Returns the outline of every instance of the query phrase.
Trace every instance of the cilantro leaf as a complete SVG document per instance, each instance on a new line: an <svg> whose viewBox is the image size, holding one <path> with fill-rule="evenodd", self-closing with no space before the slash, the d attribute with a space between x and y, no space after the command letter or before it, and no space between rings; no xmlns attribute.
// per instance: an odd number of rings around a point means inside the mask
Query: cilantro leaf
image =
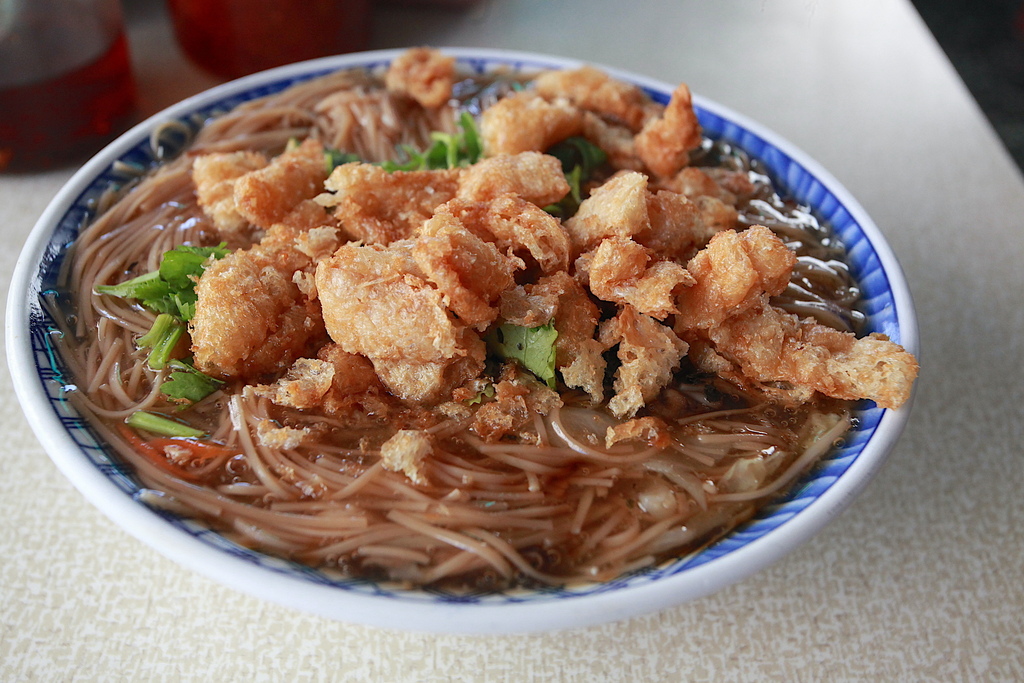
<svg viewBox="0 0 1024 683"><path fill-rule="evenodd" d="M382 162L380 166L389 172L445 169L471 165L479 161L482 154L482 144L473 117L467 112L462 112L458 124L460 129L454 133L432 132L431 136L433 143L427 150L420 152L405 144L400 148L408 158L408 162L402 163L391 161Z"/></svg>
<svg viewBox="0 0 1024 683"><path fill-rule="evenodd" d="M595 170L605 163L607 156L605 152L583 137L570 137L552 146L546 153L559 159L562 165L563 172L570 187L570 193L557 203L546 206L545 211L558 218L567 218L575 214L582 200L582 185L585 180L589 179Z"/></svg>
<svg viewBox="0 0 1024 683"><path fill-rule="evenodd" d="M205 270L206 264L210 258L221 259L230 252L223 243L215 247L199 247L182 245L163 254L159 269L117 285L102 285L95 287L98 293L139 300L142 305L157 313L170 314L186 322L194 316L197 299L194 286Z"/></svg>
<svg viewBox="0 0 1024 683"><path fill-rule="evenodd" d="M492 330L486 337L487 344L492 353L505 360L514 360L546 382L549 387L556 388L555 361L555 344L558 334L551 321L545 325L529 328L506 323Z"/></svg>
<svg viewBox="0 0 1024 683"><path fill-rule="evenodd" d="M173 370L161 387L161 392L171 398L190 403L198 402L214 392L224 383L220 380L209 376L195 369L192 365L180 360L172 360L168 364Z"/></svg>
<svg viewBox="0 0 1024 683"><path fill-rule="evenodd" d="M325 148L324 152L325 160L325 165L328 175L338 166L348 163L361 161L360 157L355 153L345 152L332 148Z"/></svg>
<svg viewBox="0 0 1024 683"><path fill-rule="evenodd" d="M157 370L164 368L170 360L170 356L185 330L185 325L173 315L169 313L160 313L156 318L150 330L144 335L136 340L138 348L151 348L147 361L150 367Z"/></svg>

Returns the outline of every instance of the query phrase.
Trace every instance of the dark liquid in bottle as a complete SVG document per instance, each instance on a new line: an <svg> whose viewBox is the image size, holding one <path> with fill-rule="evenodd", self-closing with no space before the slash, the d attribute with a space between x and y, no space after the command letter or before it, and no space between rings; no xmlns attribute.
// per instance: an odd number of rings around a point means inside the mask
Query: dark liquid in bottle
<svg viewBox="0 0 1024 683"><path fill-rule="evenodd" d="M168 0L178 42L191 59L209 71L222 77L233 78L269 68L307 59L363 49L368 44L371 14L370 0Z"/></svg>
<svg viewBox="0 0 1024 683"><path fill-rule="evenodd" d="M127 44L122 33L105 52L90 63L47 80L0 89L0 171L28 171L57 167L82 160L126 128L134 116L135 90L130 68Z"/></svg>

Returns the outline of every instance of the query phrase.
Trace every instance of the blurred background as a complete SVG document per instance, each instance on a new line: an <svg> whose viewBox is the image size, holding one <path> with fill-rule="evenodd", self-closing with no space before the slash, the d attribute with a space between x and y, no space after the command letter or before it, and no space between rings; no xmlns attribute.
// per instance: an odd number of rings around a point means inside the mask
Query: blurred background
<svg viewBox="0 0 1024 683"><path fill-rule="evenodd" d="M1024 169L1024 0L911 0L913 4L965 83L1020 168ZM371 36L383 29L394 28L392 21L410 18L407 12L397 17L389 12L394 8L419 10L424 21L445 21L445 14L451 19L461 13L486 12L488 5L501 0L372 0ZM123 0L129 20L165 12L164 0ZM373 48L377 46L369 35Z"/></svg>
<svg viewBox="0 0 1024 683"><path fill-rule="evenodd" d="M18 160L33 162L40 168L78 163L130 124L130 115L145 116L217 83L265 68L325 54L414 43L422 28L469 23L501 10L503 0L0 0L0 170L17 170ZM1024 0L901 0L912 2L1020 169L1024 169ZM68 8L89 14L116 12L119 6L124 9L128 54L119 53L120 82L107 76L107 92L82 92L81 73L54 68L25 84L26 64L45 61L74 45L88 51L81 39L90 35L79 18L69 17ZM79 146L68 145L68 130L87 129L92 135L82 135ZM41 39L43 27L51 34L45 47ZM69 64L89 61L79 54ZM295 17L307 17L304 23L292 21ZM130 49L146 43L148 50ZM183 51L190 59L177 58Z"/></svg>
<svg viewBox="0 0 1024 683"><path fill-rule="evenodd" d="M1024 2L1020 0L913 0L916 8L980 106L1020 168L1024 169Z"/></svg>

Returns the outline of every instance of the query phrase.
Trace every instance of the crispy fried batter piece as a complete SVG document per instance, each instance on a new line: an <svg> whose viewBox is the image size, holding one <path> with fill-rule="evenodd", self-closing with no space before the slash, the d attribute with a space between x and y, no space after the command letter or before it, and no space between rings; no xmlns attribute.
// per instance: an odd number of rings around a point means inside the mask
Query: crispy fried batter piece
<svg viewBox="0 0 1024 683"><path fill-rule="evenodd" d="M441 54L436 50L420 47L406 50L391 63L386 73L385 84L389 91L409 96L425 108L436 108L446 103L451 96L452 88L456 78L455 69L455 58Z"/></svg>
<svg viewBox="0 0 1024 683"><path fill-rule="evenodd" d="M609 122L597 115L590 112L584 112L583 116L582 135L605 152L609 164L616 169L642 171L646 170L645 164L639 157L636 150L634 133L626 125Z"/></svg>
<svg viewBox="0 0 1024 683"><path fill-rule="evenodd" d="M319 406L333 383L335 371L331 364L323 360L299 357L281 378L271 385L255 385L254 390L256 395L267 399L276 405L301 409L310 409Z"/></svg>
<svg viewBox="0 0 1024 683"><path fill-rule="evenodd" d="M432 452L433 447L429 434L420 430L404 429L398 431L382 444L380 451L383 468L390 471L404 473L414 484L425 485L429 483L425 470L425 461Z"/></svg>
<svg viewBox="0 0 1024 683"><path fill-rule="evenodd" d="M755 187L746 172L719 168L704 168L689 166L679 171L674 177L657 181L659 186L684 195L695 200L700 197L709 197L714 198L729 206L735 207L740 198L749 198L755 191Z"/></svg>
<svg viewBox="0 0 1024 683"><path fill-rule="evenodd" d="M761 296L757 306L733 317L707 331L707 336L717 353L737 365L744 376L754 383L785 382L808 391L816 391L835 398L850 400L867 398L884 408L897 408L909 398L913 382L918 372L918 364L914 357L884 335L875 333L859 339L852 334L824 326L809 318L803 320L770 305L766 296Z"/></svg>
<svg viewBox="0 0 1024 683"><path fill-rule="evenodd" d="M514 432L531 419L531 414L525 398L529 391L528 387L509 381L499 381L495 386L494 400L482 404L475 414L472 429L475 433L487 442L495 442L507 435Z"/></svg>
<svg viewBox="0 0 1024 683"><path fill-rule="evenodd" d="M294 149L281 154L263 168L251 172L237 179L233 187L234 199L238 213L252 224L265 229L282 222L302 201L311 199L321 192L327 175L322 145L311 137Z"/></svg>
<svg viewBox="0 0 1024 683"><path fill-rule="evenodd" d="M690 260L687 268L697 283L681 292L677 300L678 311L674 328L680 333L690 329L707 329L719 324L727 318L757 305L762 294L774 295L782 292L786 287L797 258L771 230L763 226L753 226L742 232L724 231L716 234L705 248Z"/></svg>
<svg viewBox="0 0 1024 683"><path fill-rule="evenodd" d="M515 285L514 272L525 266L521 259L503 254L493 243L484 240L465 228L446 206L442 206L418 231L412 249L413 258L426 276L445 295L447 307L466 324L482 331L498 317L497 301L501 293Z"/></svg>
<svg viewBox="0 0 1024 683"><path fill-rule="evenodd" d="M615 416L621 419L632 418L641 407L655 398L671 379L688 347L687 343L682 340L668 327L626 305L622 308L617 316L601 324L599 338L606 348L618 345L617 355L622 364L616 372L614 384L615 396L608 402L608 407Z"/></svg>
<svg viewBox="0 0 1024 683"><path fill-rule="evenodd" d="M374 164L350 163L336 167L324 185L330 192L316 196L317 204L334 209L334 215L350 235L369 244L386 244L410 237L423 222L432 215L436 207L454 197L458 189L459 169L388 172Z"/></svg>
<svg viewBox="0 0 1024 683"><path fill-rule="evenodd" d="M699 197L695 202L678 193L665 190L652 191L648 189L648 179L643 173L623 170L592 191L589 197L582 202L576 214L565 222L576 255L592 250L603 240L610 237L630 238L651 249L660 256L683 262L718 232L735 226L738 215L735 209L711 197Z"/></svg>
<svg viewBox="0 0 1024 683"><path fill-rule="evenodd" d="M650 100L639 87L613 78L604 72L589 65L577 69L548 71L540 75L535 82L537 92L546 99L566 98L577 107L621 122L634 131L638 131L654 109Z"/></svg>
<svg viewBox="0 0 1024 683"><path fill-rule="evenodd" d="M558 271L551 275L540 278L537 283L517 287L504 293L501 298L501 317L508 322L526 327L535 327L553 320L557 333L555 363L566 386L585 390L597 404L603 399L603 385L606 363L603 357L604 346L595 337L599 315L598 309L582 286L564 271Z"/></svg>
<svg viewBox="0 0 1024 683"><path fill-rule="evenodd" d="M331 337L345 351L366 356L371 361L378 376L391 392L405 400L426 403L435 402L466 380L476 376L483 368L485 352L484 344L477 334L455 319L445 305L444 294L424 279L411 254L412 244L407 242L385 248L378 245L342 245L332 257L319 262L316 271L316 285L323 308L324 322Z"/></svg>
<svg viewBox="0 0 1024 683"><path fill-rule="evenodd" d="M448 202L445 208L458 218L464 226L483 239L494 242L501 251L511 250L518 256L536 262L545 274L569 268L570 239L561 222L534 204L512 194L505 194L486 202L469 202L459 199Z"/></svg>
<svg viewBox="0 0 1024 683"><path fill-rule="evenodd" d="M532 421L533 414L546 415L554 408L563 404L557 392L525 373L521 372L517 364L508 362L502 369L500 379L494 386L494 395L492 400L485 401L476 411L471 429L486 442L496 442L509 435L522 437L521 428ZM529 434L530 441L536 440L536 434Z"/></svg>
<svg viewBox="0 0 1024 683"><path fill-rule="evenodd" d="M303 410L322 409L326 414L342 417L351 421L385 419L396 411L395 401L387 393L368 359L363 356L347 353L334 343L328 343L322 347L315 358L298 358L284 375L271 385L255 385L253 390L257 396L263 397L280 406Z"/></svg>
<svg viewBox="0 0 1024 683"><path fill-rule="evenodd" d="M268 448L287 450L298 448L314 431L309 428L296 428L285 426L279 426L270 420L260 420L257 424L257 437L261 445Z"/></svg>
<svg viewBox="0 0 1024 683"><path fill-rule="evenodd" d="M544 151L557 142L580 133L582 129L582 116L579 110L563 101L549 102L532 91L523 91L502 99L484 111L479 122L480 133L486 155L515 154L528 151Z"/></svg>
<svg viewBox="0 0 1024 683"><path fill-rule="evenodd" d="M704 245L714 232L704 223L699 206L684 196L674 192L660 190L647 193L647 209L649 220L649 227L634 237L637 241L661 256L685 263L697 248Z"/></svg>
<svg viewBox="0 0 1024 683"><path fill-rule="evenodd" d="M628 304L640 312L660 320L676 312L675 295L678 291L695 283L695 279L684 267L673 261L652 259L653 252L629 238L611 237L601 242L589 263L589 284L592 293L600 299L621 304Z"/></svg>
<svg viewBox="0 0 1024 683"><path fill-rule="evenodd" d="M638 155L655 175L661 177L671 177L689 163L689 151L698 148L701 144L702 138L700 125L692 106L692 97L688 87L684 84L680 84L673 93L670 100L661 117L647 122L643 129L634 139Z"/></svg>
<svg viewBox="0 0 1024 683"><path fill-rule="evenodd" d="M260 243L247 250L238 250L213 263L207 268L196 287L198 298L195 315L189 325L197 368L212 376L257 378L264 374L284 371L297 358L308 355L326 340L319 303L304 294L295 283L295 273L312 267L314 261L296 247L296 240L303 234L283 224L272 228ZM330 234L319 233L319 240L331 240Z"/></svg>
<svg viewBox="0 0 1024 683"><path fill-rule="evenodd" d="M484 159L461 171L457 198L469 201L488 201L505 194L513 194L540 207L557 202L567 195L570 189L563 172L561 163L557 158L537 152L523 152L515 155L501 154Z"/></svg>
<svg viewBox="0 0 1024 683"><path fill-rule="evenodd" d="M323 399L322 408L327 414L342 417L352 422L359 420L384 420L395 414L400 408L396 399L389 394L377 375L371 362L364 356L345 352L337 343L328 343L319 350L317 358L328 363L333 367L333 376L331 385Z"/></svg>
<svg viewBox="0 0 1024 683"><path fill-rule="evenodd" d="M652 447L666 448L671 443L671 434L667 423L660 418L653 416L646 416L638 418L634 418L618 425L612 426L606 430L605 445L609 450L618 442L630 440L637 440L645 442Z"/></svg>
<svg viewBox="0 0 1024 683"><path fill-rule="evenodd" d="M234 187L239 178L253 171L265 167L268 162L266 156L258 152L242 151L243 152L214 153L198 156L193 160L192 177L195 186L198 204L213 221L223 239L231 243L243 242L249 238L252 228L248 220L239 213L234 194Z"/></svg>
<svg viewBox="0 0 1024 683"><path fill-rule="evenodd" d="M627 171L617 175L593 190L588 198L582 201L575 215L564 223L576 255L594 248L605 238L614 237L630 238L646 229L650 224L647 206L647 178L642 173Z"/></svg>

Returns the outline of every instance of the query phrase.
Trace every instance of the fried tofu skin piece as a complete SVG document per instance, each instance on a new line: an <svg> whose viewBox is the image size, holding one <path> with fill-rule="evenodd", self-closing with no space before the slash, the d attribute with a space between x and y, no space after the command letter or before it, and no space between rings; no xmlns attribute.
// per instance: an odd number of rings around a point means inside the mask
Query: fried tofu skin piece
<svg viewBox="0 0 1024 683"><path fill-rule="evenodd" d="M315 279L327 330L333 340L346 352L366 356L389 391L407 401L428 403L438 400L456 386L480 373L484 365L485 347L478 335L455 319L445 304L445 295L421 276L410 252L412 246L407 243L387 248L376 245L345 244L317 266Z"/></svg>
<svg viewBox="0 0 1024 683"><path fill-rule="evenodd" d="M639 409L654 399L671 380L688 348L687 343L678 337L673 330L627 305L621 309L617 316L601 324L599 339L607 349L618 345L617 355L621 364L615 375L614 386L615 394L607 404L611 412L620 419L632 418Z"/></svg>
<svg viewBox="0 0 1024 683"><path fill-rule="evenodd" d="M252 231L249 221L239 213L235 200L234 189L238 179L251 172L265 167L268 161L264 154L244 150L244 152L212 153L199 156L192 161L192 177L196 190L197 201L204 213L212 219L222 238L230 243L247 241Z"/></svg>
<svg viewBox="0 0 1024 683"><path fill-rule="evenodd" d="M396 171L391 173L374 164L350 163L336 167L324 185L329 192L318 195L315 200L319 204L333 210L334 216L349 234L365 243L386 245L411 236L439 205L455 197L458 190L459 170Z"/></svg>
<svg viewBox="0 0 1024 683"><path fill-rule="evenodd" d="M594 402L599 403L603 400L603 386L606 363L602 354L605 348L595 337L599 318L599 310L584 288L565 271L559 271L549 276L541 277L536 283L523 285L503 293L501 300L501 316L505 321L525 327L536 327L552 321L557 332L555 364L567 386L581 389L589 394Z"/></svg>
<svg viewBox="0 0 1024 683"><path fill-rule="evenodd" d="M484 111L479 122L480 133L486 155L513 154L530 151L542 152L561 140L579 134L582 130L582 114L578 109L563 101L549 102L531 91L523 91L501 99Z"/></svg>
<svg viewBox="0 0 1024 683"><path fill-rule="evenodd" d="M650 223L647 205L647 177L637 172L624 172L615 176L592 191L589 197L582 201L575 215L564 223L576 255L594 248L603 240L610 237L630 238L648 228Z"/></svg>
<svg viewBox="0 0 1024 683"><path fill-rule="evenodd" d="M678 291L695 283L695 279L684 267L673 261L654 260L652 251L628 238L612 237L601 242L589 263L589 284L592 293L602 300L622 304L629 304L639 312L661 320L676 312L675 297Z"/></svg>
<svg viewBox="0 0 1024 683"><path fill-rule="evenodd" d="M420 47L408 49L396 58L390 65L385 76L385 85L389 91L411 97L425 108L438 108L449 100L456 77L454 57L446 56L435 50Z"/></svg>
<svg viewBox="0 0 1024 683"><path fill-rule="evenodd" d="M308 139L295 149L282 153L263 168L251 172L237 179L233 189L235 203L239 214L254 225L267 229L274 225L285 221L286 217L302 202L313 198L322 191L327 172L322 145L316 140Z"/></svg>
<svg viewBox="0 0 1024 683"><path fill-rule="evenodd" d="M675 90L661 117L648 122L636 137L635 142L637 154L655 175L661 177L671 177L689 163L689 152L699 147L702 141L701 129L692 105L692 96L686 84L681 84Z"/></svg>
<svg viewBox="0 0 1024 683"><path fill-rule="evenodd" d="M485 241L469 230L443 205L419 230L413 243L412 256L429 281L435 285L445 297L447 306L466 324L482 331L498 317L497 301L502 292L515 285L514 273L525 266L521 259L503 254L493 243Z"/></svg>
<svg viewBox="0 0 1024 683"><path fill-rule="evenodd" d="M881 334L875 333L859 339L851 333L841 332L808 319L802 319L771 306L763 296L758 306L734 317L708 331L707 336L717 353L736 364L745 377L755 383L785 382L807 391L816 391L830 397L848 400L870 399L883 408L897 408L907 401L919 368L913 356Z"/></svg>
<svg viewBox="0 0 1024 683"><path fill-rule="evenodd" d="M196 368L212 376L254 378L283 371L297 358L307 355L324 341L324 330L319 303L303 294L295 282L295 272L311 267L312 260L295 247L296 232L286 226L274 226L260 243L247 250L238 250L211 264L197 283L196 314L189 323Z"/></svg>
<svg viewBox="0 0 1024 683"><path fill-rule="evenodd" d="M674 327L679 334L690 329L707 329L719 324L726 319L758 305L763 294L774 295L781 293L787 286L797 256L769 229L763 226L753 226L741 232L724 231L715 235L706 247L690 260L687 268L696 284L681 291L677 299L678 311Z"/></svg>
<svg viewBox="0 0 1024 683"><path fill-rule="evenodd" d="M561 162L555 157L537 152L523 152L515 155L501 154L485 159L464 169L460 176L457 198L468 201L489 201L505 194L513 194L540 207L558 202L569 193L570 189L563 172Z"/></svg>
<svg viewBox="0 0 1024 683"><path fill-rule="evenodd" d="M485 202L469 202L457 199L448 203L445 208L460 219L465 227L484 239L494 242L501 251L512 250L516 256L535 262L545 274L568 269L570 261L570 241L568 233L561 222L531 202L511 194L505 194Z"/></svg>
<svg viewBox="0 0 1024 683"><path fill-rule="evenodd" d="M580 109L596 113L624 124L634 131L638 131L649 116L654 105L639 87L613 78L605 72L590 66L584 66L578 69L549 71L539 75L535 82L536 91L547 100L564 98Z"/></svg>

